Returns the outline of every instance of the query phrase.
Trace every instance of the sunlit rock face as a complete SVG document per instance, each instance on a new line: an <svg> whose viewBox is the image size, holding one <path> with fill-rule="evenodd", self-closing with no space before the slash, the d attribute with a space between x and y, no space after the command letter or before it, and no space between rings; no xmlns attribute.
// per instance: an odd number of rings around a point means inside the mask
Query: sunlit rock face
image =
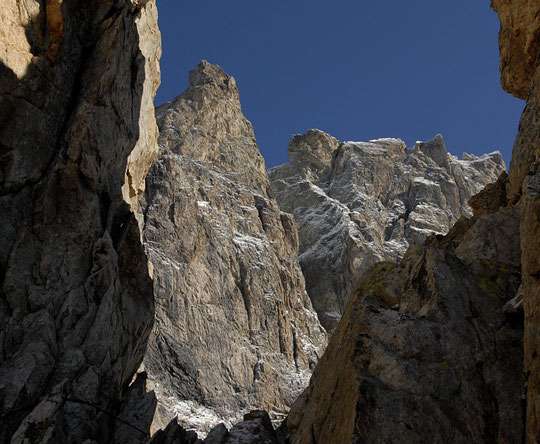
<svg viewBox="0 0 540 444"><path fill-rule="evenodd" d="M152 265L156 300L156 323L144 364L158 396L159 403L154 425L161 427L176 415L184 426L206 432L222 420L229 424L251 408L266 408L274 419L285 414L293 401L306 386L312 370L326 346L326 333L321 327L305 290L304 281L298 262L298 237L292 216L281 212L271 195L266 171L251 125L242 114L235 80L218 67L202 61L190 74L190 87L179 97L157 109L157 117L160 130L159 154L147 177L144 211L144 241Z"/></svg>
<svg viewBox="0 0 540 444"><path fill-rule="evenodd" d="M397 262L412 243L421 243L430 233L444 234L461 215L471 215L467 199L482 189L487 183L494 182L505 168L501 154L497 152L478 157L464 153L460 160L448 153L441 135L428 142L419 142L410 150L400 139L380 139L367 142L341 142L320 130L310 130L306 134L294 136L289 145L290 163L271 169L269 173L273 189L281 209L294 215L298 227L300 243L300 261L306 280L307 291L324 327L331 332L336 327L357 278L371 265L382 260Z"/></svg>
<svg viewBox="0 0 540 444"><path fill-rule="evenodd" d="M531 89L531 81L537 69L537 57L540 44L540 24L539 5L537 0L491 0L491 6L498 14L501 25L499 35L501 85L506 91L521 99L526 99Z"/></svg>
<svg viewBox="0 0 540 444"><path fill-rule="evenodd" d="M63 1L7 0L0 10L0 424L0 442L53 443L57 442L113 441L118 423L114 418L123 407L122 398L143 357L154 316L152 285L135 215L140 186L156 152L157 129L152 103L159 81L160 38L155 1ZM131 442L146 439L144 433L135 432Z"/></svg>

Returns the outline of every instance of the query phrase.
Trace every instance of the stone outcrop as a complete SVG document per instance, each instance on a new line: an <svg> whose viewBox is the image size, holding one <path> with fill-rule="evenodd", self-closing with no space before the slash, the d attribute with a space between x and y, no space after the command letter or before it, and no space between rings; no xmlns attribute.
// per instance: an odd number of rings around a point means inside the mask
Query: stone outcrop
<svg viewBox="0 0 540 444"><path fill-rule="evenodd" d="M540 77L538 58L540 7L537 0L492 0L502 22L500 37L502 85L519 98L527 98L509 172L470 201L474 216L459 218L446 236L432 235L421 245L408 246L431 232L447 231L459 214L466 214L465 198L481 186L486 171L494 178L503 166L498 155L458 160L448 156L440 137L409 150L398 140L386 139L365 143L343 143L317 130L292 139L290 164L272 173L279 194L293 188L310 205L294 212L302 227L300 241L292 217L278 209L250 123L243 117L234 80L219 68L203 62L191 75L189 90L159 110L161 136L158 154L152 100L159 81L160 41L154 0L100 0L92 2L51 0L5 0L0 15L0 442L54 443L59 442L146 442L157 399L147 388L148 381L160 399L153 427L162 427L175 413L180 415L153 436L151 443L223 444L279 441L280 437L296 443L347 442L469 442L540 443ZM282 415L305 384L327 341L307 296L297 257L299 244L303 259L327 254L321 274L304 267L324 294L335 295L335 306L344 306L348 287L368 264L379 259L397 260L409 246L400 264L384 262L367 269L347 304L342 319L308 386L276 435L270 421ZM253 407L269 409L271 416L255 410L232 428L228 423ZM148 375L139 368L150 336L152 343L144 361ZM204 441L186 426L209 432ZM315 239L310 249L304 249L305 239ZM398 166L385 170L390 159Z"/></svg>
<svg viewBox="0 0 540 444"><path fill-rule="evenodd" d="M501 154L497 152L480 157L464 154L461 160L447 153L445 143L440 135L428 142L419 142L410 150L400 139L380 139L365 143L359 142L342 143L320 130L310 130L304 135L294 135L289 145L290 163L270 169L270 179L280 207L284 211L294 214L298 227L300 243L300 261L306 280L307 291L324 327L331 332L336 327L357 279L367 268L379 261L399 261L411 243L420 243L430 234L447 232L461 215L471 215L466 200L481 190L487 183L494 182L505 169Z"/></svg>
<svg viewBox="0 0 540 444"><path fill-rule="evenodd" d="M0 413L0 442L55 443L59 442L110 441L120 423L117 419L125 392L144 355L153 320L154 306L151 281L135 215L137 198L154 155L157 132L152 103L159 81L160 39L155 1L65 1L5 0L0 11ZM146 437L131 426L133 443Z"/></svg>
<svg viewBox="0 0 540 444"><path fill-rule="evenodd" d="M521 99L526 99L531 89L531 81L537 69L537 59L540 46L540 16L538 12L540 7L538 0L491 0L491 6L498 14L501 24L499 35L500 61L501 84L506 91Z"/></svg>
<svg viewBox="0 0 540 444"><path fill-rule="evenodd" d="M493 212L483 209L483 214L470 220L462 218L447 236L430 236L424 245L412 245L399 265L384 262L375 265L364 274L305 392L294 405L284 425L292 443L347 442L434 443L504 442L517 444L523 441L523 389L525 378L522 369L523 313L505 310L505 306L517 296L520 285L519 211L515 208L502 207ZM498 184L505 188L505 180Z"/></svg>
<svg viewBox="0 0 540 444"><path fill-rule="evenodd" d="M156 323L144 364L159 400L155 426L161 427L177 414L183 426L206 432L220 420L229 424L251 408L264 408L275 418L283 415L309 379L311 372L326 344L326 334L320 325L306 293L297 254L298 240L292 216L281 212L271 194L263 159L259 152L251 124L243 117L235 80L216 66L203 61L190 74L189 88L175 100L158 108L157 117L160 130L159 154L147 177L144 212L144 241L152 265L156 300Z"/></svg>

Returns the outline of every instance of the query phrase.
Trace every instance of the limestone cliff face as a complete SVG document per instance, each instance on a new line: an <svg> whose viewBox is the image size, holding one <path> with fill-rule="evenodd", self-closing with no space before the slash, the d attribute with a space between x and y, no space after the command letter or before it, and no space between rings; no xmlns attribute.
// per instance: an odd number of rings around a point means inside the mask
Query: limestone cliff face
<svg viewBox="0 0 540 444"><path fill-rule="evenodd" d="M538 0L491 0L491 6L498 14L501 25L499 36L500 60L501 84L506 91L521 99L526 99L531 89L531 81L537 69L537 58L540 45L540 16L538 12L540 6Z"/></svg>
<svg viewBox="0 0 540 444"><path fill-rule="evenodd" d="M0 348L0 442L82 442L87 439L110 441L117 428L114 419L125 389L142 360L153 321L154 305L147 263L134 213L137 195L155 152L156 125L151 102L159 82L160 41L155 1L63 1L6 0L0 11Z"/></svg>
<svg viewBox="0 0 540 444"><path fill-rule="evenodd" d="M238 418L248 408L266 408L274 417L284 413L301 390L306 386L311 372L326 344L326 335L319 323L306 293L297 255L298 241L292 216L281 212L269 191L269 182L251 125L243 116L235 81L218 67L202 62L190 75L190 86L181 96L156 110L160 129L159 154L147 177L144 240L154 271L154 289L156 296L156 324L144 363L158 395L159 403L155 426L161 426L176 414L184 425L206 432L221 419L227 421Z"/></svg>
<svg viewBox="0 0 540 444"><path fill-rule="evenodd" d="M334 138L320 130L310 130L304 135L295 135L288 146L291 163L270 169L270 179L281 209L294 214L298 226L300 245L300 262L306 278L307 291L324 327L331 332L336 327L357 279L367 268L379 261L399 261L411 243L420 243L431 233L446 233L461 215L470 215L467 199L481 190L487 183L494 182L505 169L501 154L497 152L480 157L464 154L461 160L448 154L441 135L426 143L419 142L410 150L400 139L381 139L368 142L348 142L341 144Z"/></svg>
<svg viewBox="0 0 540 444"><path fill-rule="evenodd" d="M521 192L517 205L521 210L521 220L520 227L522 242L523 298L525 313L525 333L524 337L525 359L525 370L529 376L527 401L528 405L527 422L528 442L532 443L540 441L540 68L537 68L525 110L521 119L519 133L514 146L514 151L512 159L520 173L511 174L511 192ZM511 198L515 198L515 194L511 194Z"/></svg>
<svg viewBox="0 0 540 444"><path fill-rule="evenodd" d="M536 0L492 0L492 6L499 16L501 22L501 26L499 35L501 84L506 91L521 99L527 99L526 108L522 116L519 133L516 139L511 161L509 195L514 203L519 199L524 181L530 167L540 155L540 149L537 136L533 129L538 127L538 108L539 104L538 77L538 56L540 49L540 3Z"/></svg>

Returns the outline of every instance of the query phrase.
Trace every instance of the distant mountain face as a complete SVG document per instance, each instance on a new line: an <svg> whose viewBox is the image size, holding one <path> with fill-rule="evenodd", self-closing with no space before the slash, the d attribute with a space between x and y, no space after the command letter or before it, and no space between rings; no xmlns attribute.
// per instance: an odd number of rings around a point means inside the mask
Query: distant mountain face
<svg viewBox="0 0 540 444"><path fill-rule="evenodd" d="M488 183L493 182L506 169L501 154L497 152L478 157L464 153L461 160L447 153L443 138L439 135L429 142L419 142L410 150L400 139L380 139L367 142L341 142L320 130L310 130L306 134L294 136L289 145L290 163L269 170L272 187L281 209L294 215L298 227L300 243L300 261L306 280L307 291L324 327L330 332L336 327L357 279L367 268L379 261L399 261L411 243L421 243L429 234L445 234L460 216L472 215L466 201Z"/></svg>
<svg viewBox="0 0 540 444"><path fill-rule="evenodd" d="M306 386L312 370L326 346L326 333L321 327L305 290L304 280L298 261L298 239L292 216L281 212L271 195L268 177L251 125L243 116L235 81L218 67L202 62L190 75L190 87L181 96L156 110L160 131L158 156L147 177L144 210L144 242L153 269L154 291L156 302L156 322L144 364L159 400L155 426L162 426L175 416L186 426L205 432L219 422L237 420L249 408L266 408L274 418L285 414L293 401Z"/></svg>

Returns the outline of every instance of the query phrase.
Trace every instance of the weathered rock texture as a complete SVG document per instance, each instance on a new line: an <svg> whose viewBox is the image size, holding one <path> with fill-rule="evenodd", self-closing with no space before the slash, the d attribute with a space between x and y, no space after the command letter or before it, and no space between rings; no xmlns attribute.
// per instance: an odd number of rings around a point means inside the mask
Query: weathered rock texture
<svg viewBox="0 0 540 444"><path fill-rule="evenodd" d="M0 415L0 442L83 442L87 439L110 442L119 423L115 418L123 395L143 357L153 320L154 305L147 263L134 214L136 199L155 152L156 125L151 103L159 81L160 39L155 1L63 1L5 0L0 11ZM146 438L132 428L133 440Z"/></svg>
<svg viewBox="0 0 540 444"><path fill-rule="evenodd" d="M509 2L493 1L493 5L498 13L501 21L500 39L502 83L507 90L518 97L527 99L526 106L521 118L519 130L513 149L509 178L510 182L508 196L511 202L516 202L521 210L521 221L520 226L522 247L523 297L523 304L525 312L525 333L524 337L525 367L528 376L527 405L527 443L540 443L540 4L539 0L520 1L514 0Z"/></svg>
<svg viewBox="0 0 540 444"><path fill-rule="evenodd" d="M190 87L175 100L157 109L157 116L160 129L159 156L147 176L144 240L154 271L154 289L156 296L156 322L145 364L160 400L155 425L161 426L177 413L183 425L206 431L220 420L231 421L251 407L268 409L273 417L285 413L296 396L306 385L313 368L326 344L326 334L320 325L306 293L297 255L298 241L292 216L281 212L270 194L267 173L256 143L252 127L242 114L236 82L218 67L202 62L190 75Z"/></svg>
<svg viewBox="0 0 540 444"><path fill-rule="evenodd" d="M540 3L536 0L491 0L491 6L498 13L501 24L499 36L500 60L501 84L506 91L521 99L526 99L531 89L531 81L537 69L537 60L540 43Z"/></svg>
<svg viewBox="0 0 540 444"><path fill-rule="evenodd" d="M512 191L521 192L517 205L521 210L521 221L520 225L522 244L523 300L525 312L525 334L524 338L525 356L525 370L529 376L528 383L528 411L527 418L528 442L533 443L540 442L540 68L537 68L530 93L527 100L527 104L521 119L519 133L515 143L512 159L512 168L516 165L517 173L511 169L510 180ZM516 199L516 194L510 194L510 199Z"/></svg>
<svg viewBox="0 0 540 444"><path fill-rule="evenodd" d="M307 291L324 327L330 331L336 327L357 279L368 267L379 261L399 261L411 243L421 243L429 234L446 232L461 215L470 215L467 199L481 190L487 183L494 182L505 168L501 154L497 152L480 157L464 154L461 160L448 154L441 135L426 143L419 142L411 150L399 139L379 139L367 143L349 142L341 144L334 138L320 130L310 130L304 135L294 135L289 145L290 163L269 170L271 182L281 209L294 214L298 227L300 243L300 261L306 280Z"/></svg>
<svg viewBox="0 0 540 444"><path fill-rule="evenodd" d="M229 430L222 422L211 429L204 440L199 439L197 433L192 430L186 431L179 423L177 418L173 419L164 430L160 430L153 435L150 444L278 444L279 441L267 411L252 411L244 415L243 421L236 424Z"/></svg>
<svg viewBox="0 0 540 444"><path fill-rule="evenodd" d="M503 87L517 97L527 99L526 106L521 118L519 130L513 149L509 179L508 198L521 209L521 221L520 226L522 247L523 297L523 304L525 312L525 333L524 337L525 367L528 377L527 406L527 443L540 443L540 196L540 18L540 2L536 0L493 0L492 5L499 15L501 23L499 42L501 53L501 80Z"/></svg>
<svg viewBox="0 0 540 444"><path fill-rule="evenodd" d="M359 442L411 443L521 443L523 438L523 386L525 379L522 369L522 313L504 309L505 305L517 295L520 284L519 210L503 207L470 220L462 217L446 237L432 235L424 245L411 247L400 264L378 263L364 274L305 392L295 404L285 423L292 443ZM500 180L499 185L505 187L506 181Z"/></svg>

